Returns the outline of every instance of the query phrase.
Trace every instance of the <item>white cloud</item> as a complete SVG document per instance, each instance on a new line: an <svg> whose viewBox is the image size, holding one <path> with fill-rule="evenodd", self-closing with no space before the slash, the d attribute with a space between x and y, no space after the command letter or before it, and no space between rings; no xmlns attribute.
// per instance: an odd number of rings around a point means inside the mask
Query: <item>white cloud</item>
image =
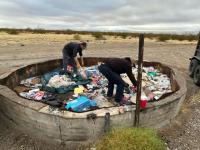
<svg viewBox="0 0 200 150"><path fill-rule="evenodd" d="M138 31L161 32L197 32L200 28L200 6L198 0L170 0L166 1L154 0L144 0L140 1L136 0L66 0L19 0L0 0L0 27L9 27L24 28L28 27L35 28L37 27L51 29L64 29L87 30L103 30L132 31L130 32Z"/></svg>

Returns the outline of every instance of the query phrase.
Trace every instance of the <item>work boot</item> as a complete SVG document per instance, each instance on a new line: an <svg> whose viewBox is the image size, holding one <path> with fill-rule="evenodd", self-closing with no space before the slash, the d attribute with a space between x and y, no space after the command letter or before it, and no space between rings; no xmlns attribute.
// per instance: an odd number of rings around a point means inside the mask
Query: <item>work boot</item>
<svg viewBox="0 0 200 150"><path fill-rule="evenodd" d="M128 105L132 105L132 102L125 100L123 100L119 102L120 107L121 106Z"/></svg>
<svg viewBox="0 0 200 150"><path fill-rule="evenodd" d="M113 97L107 96L104 97L109 101L109 102L113 100Z"/></svg>
<svg viewBox="0 0 200 150"><path fill-rule="evenodd" d="M114 97L108 97L107 95L106 99L109 100L107 101L113 104L115 106L119 106L119 103L114 100Z"/></svg>

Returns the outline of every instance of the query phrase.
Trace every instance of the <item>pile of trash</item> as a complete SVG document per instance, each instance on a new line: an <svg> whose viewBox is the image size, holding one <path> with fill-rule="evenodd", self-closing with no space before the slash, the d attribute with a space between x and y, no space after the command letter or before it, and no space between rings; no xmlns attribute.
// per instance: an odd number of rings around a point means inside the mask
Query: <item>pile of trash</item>
<svg viewBox="0 0 200 150"><path fill-rule="evenodd" d="M49 81L47 85L47 86L52 87L58 88L62 86L68 86L76 83L69 78L68 79L66 75L56 75L52 77Z"/></svg>
<svg viewBox="0 0 200 150"><path fill-rule="evenodd" d="M41 76L29 78L21 81L20 85L15 88L15 91L22 97L31 100L39 101L59 108L71 111L78 112L82 112L96 109L100 108L111 107L116 106L106 98L108 80L97 70L97 66L92 66L90 67L85 67L75 73L65 74L62 69L57 69L51 72L45 74ZM141 102L143 102L140 106L144 108L147 102L159 100L164 94L172 92L171 89L171 85L169 77L153 67L143 67L142 90ZM136 104L136 88L132 84L126 74L122 74L121 76L124 81L130 85L124 92L124 99L132 104ZM132 70L137 79L137 68L133 67Z"/></svg>
<svg viewBox="0 0 200 150"><path fill-rule="evenodd" d="M142 78L142 94L143 98L147 100L147 101L151 101L158 100L165 94L171 93L172 92L171 87L171 83L169 77L165 74L161 73L158 69L155 69L155 68L151 66L152 67L143 67ZM133 68L132 71L135 77L136 75L137 77L137 68Z"/></svg>

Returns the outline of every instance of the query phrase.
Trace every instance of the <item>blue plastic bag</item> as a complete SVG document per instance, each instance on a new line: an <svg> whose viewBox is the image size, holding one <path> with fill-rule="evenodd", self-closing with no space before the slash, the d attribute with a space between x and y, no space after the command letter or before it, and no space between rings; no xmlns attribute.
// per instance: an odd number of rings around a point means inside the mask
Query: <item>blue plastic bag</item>
<svg viewBox="0 0 200 150"><path fill-rule="evenodd" d="M82 112L89 109L91 107L97 106L96 105L96 101L92 100L92 101L86 97L85 96L81 96L76 99L67 103L65 107L67 110L71 110L75 112Z"/></svg>

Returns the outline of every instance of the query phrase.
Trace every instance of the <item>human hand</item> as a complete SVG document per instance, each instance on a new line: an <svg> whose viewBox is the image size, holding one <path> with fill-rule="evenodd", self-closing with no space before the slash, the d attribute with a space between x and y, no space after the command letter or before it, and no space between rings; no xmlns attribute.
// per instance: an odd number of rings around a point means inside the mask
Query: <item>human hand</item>
<svg viewBox="0 0 200 150"><path fill-rule="evenodd" d="M137 86L132 85L131 87L130 87L133 92L137 92Z"/></svg>
<svg viewBox="0 0 200 150"><path fill-rule="evenodd" d="M84 66L84 62L82 62L82 66Z"/></svg>
<svg viewBox="0 0 200 150"><path fill-rule="evenodd" d="M81 70L81 66L79 65L77 65L77 70Z"/></svg>
<svg viewBox="0 0 200 150"><path fill-rule="evenodd" d="M124 88L125 92L129 94L130 92L129 88L129 84L125 83L124 84Z"/></svg>
<svg viewBox="0 0 200 150"><path fill-rule="evenodd" d="M66 68L67 72L71 73L72 71L73 73L74 68L70 65L67 65L67 70Z"/></svg>
<svg viewBox="0 0 200 150"><path fill-rule="evenodd" d="M124 85L127 89L129 86L129 84L125 82Z"/></svg>

